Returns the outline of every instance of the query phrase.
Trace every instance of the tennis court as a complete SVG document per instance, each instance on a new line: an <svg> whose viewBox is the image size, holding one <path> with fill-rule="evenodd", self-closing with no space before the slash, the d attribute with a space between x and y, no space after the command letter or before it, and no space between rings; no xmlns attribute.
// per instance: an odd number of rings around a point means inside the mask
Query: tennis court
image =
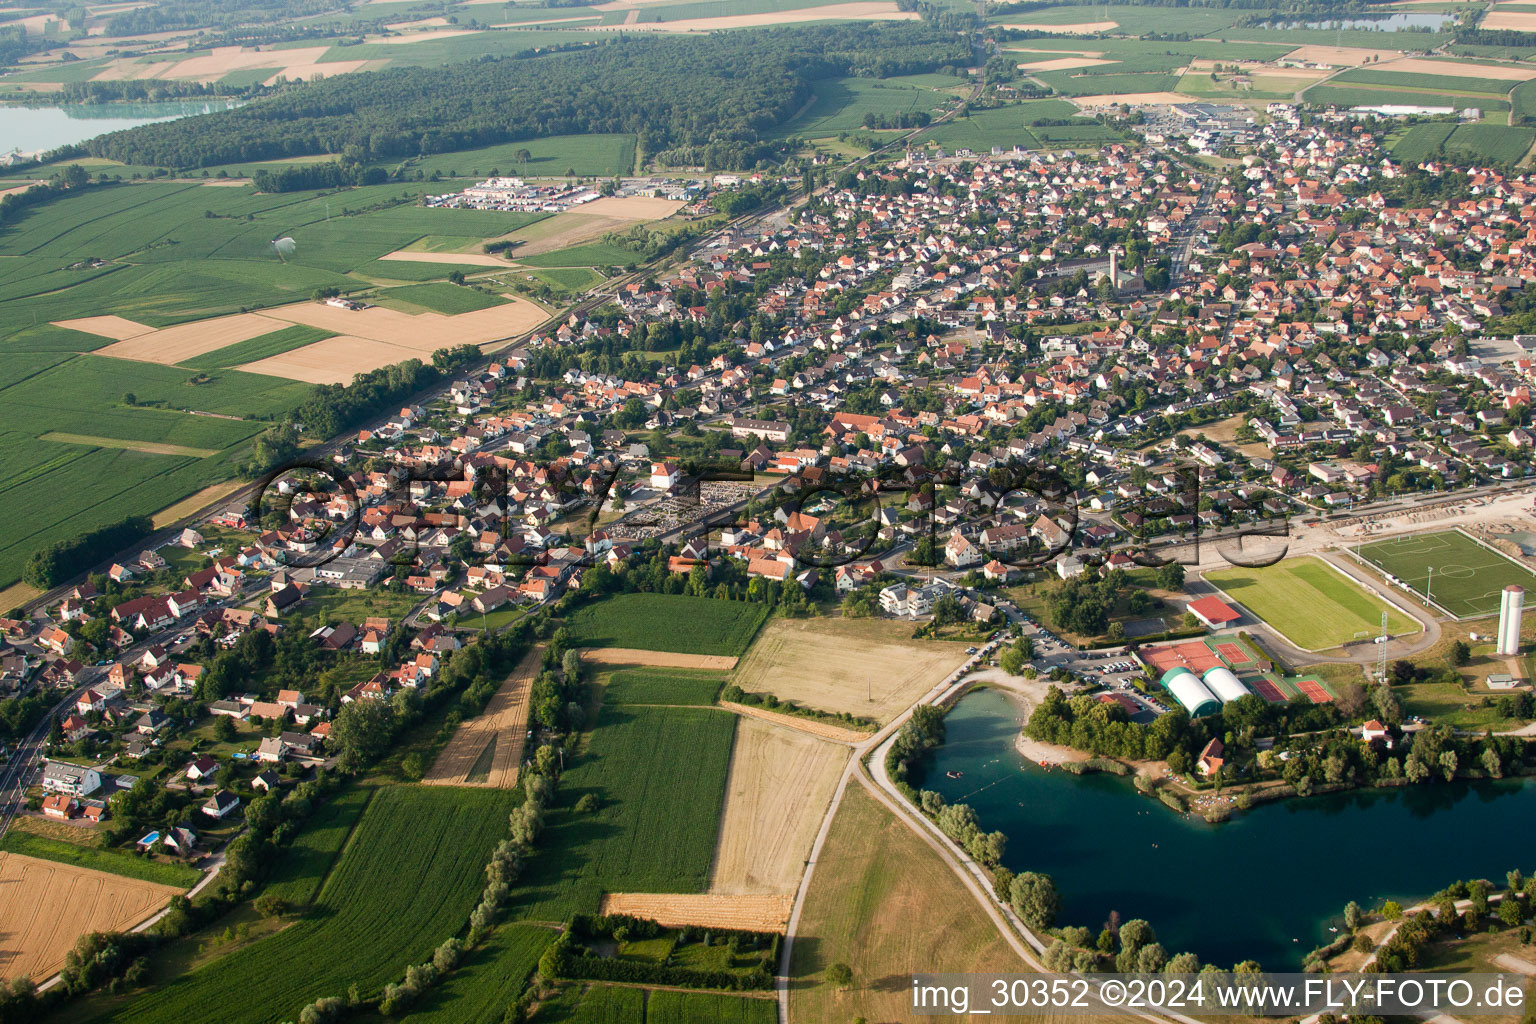
<svg viewBox="0 0 1536 1024"><path fill-rule="evenodd" d="M1503 588L1512 584L1536 591L1536 574L1508 557L1484 545L1457 529L1374 541L1354 550L1357 555L1422 600L1427 598L1460 620L1497 614Z"/></svg>
<svg viewBox="0 0 1536 1024"><path fill-rule="evenodd" d="M1303 677L1295 681L1295 686L1315 704L1333 703L1335 697L1318 679Z"/></svg>
<svg viewBox="0 0 1536 1024"><path fill-rule="evenodd" d="M1261 676L1247 680L1247 683L1255 693L1269 703L1274 704L1287 703L1287 698L1274 683L1267 678Z"/></svg>
<svg viewBox="0 0 1536 1024"><path fill-rule="evenodd" d="M1243 649L1238 644L1230 643L1220 643L1216 645L1216 651L1232 666L1248 664L1251 660Z"/></svg>

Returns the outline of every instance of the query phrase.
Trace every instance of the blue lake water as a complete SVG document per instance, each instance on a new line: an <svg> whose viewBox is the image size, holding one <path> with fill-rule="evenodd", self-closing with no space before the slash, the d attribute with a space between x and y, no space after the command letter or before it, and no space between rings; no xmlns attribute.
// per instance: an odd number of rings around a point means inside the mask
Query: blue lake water
<svg viewBox="0 0 1536 1024"><path fill-rule="evenodd" d="M0 153L19 151L27 154L50 151L62 146L80 143L99 135L144 124L226 109L238 104L224 101L171 101L116 104L73 104L45 107L0 105Z"/></svg>
<svg viewBox="0 0 1536 1024"><path fill-rule="evenodd" d="M1417 900L1460 878L1486 877L1502 883L1506 870L1536 868L1536 785L1514 781L1463 783L1358 792L1262 805L1219 826L1180 816L1134 789L1130 779L1106 775L1077 776L1028 763L1012 746L1020 725L1017 706L998 690L981 690L963 697L947 718L947 740L921 787L974 806L984 829L1009 835L1005 863L1015 871L1036 870L1052 875L1062 896L1061 924L1087 925L1097 932L1111 913L1148 920L1169 952L1188 950L1223 967L1252 957L1271 970L1298 969L1304 954L1334 937L1326 929L1339 923L1344 905L1353 898L1367 908L1386 899ZM946 778L946 771L962 771L961 779Z"/></svg>

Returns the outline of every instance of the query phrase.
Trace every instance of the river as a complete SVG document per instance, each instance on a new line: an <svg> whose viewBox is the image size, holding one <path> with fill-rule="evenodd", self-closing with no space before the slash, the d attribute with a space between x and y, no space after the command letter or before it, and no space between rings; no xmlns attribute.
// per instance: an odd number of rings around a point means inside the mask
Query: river
<svg viewBox="0 0 1536 1024"><path fill-rule="evenodd" d="M1299 969L1304 954L1335 937L1326 929L1341 922L1343 906L1352 898L1368 909L1386 899L1413 902L1460 878L1487 877L1501 885L1508 868L1530 869L1536 842L1536 786L1508 780L1364 791L1263 805L1218 826L1181 816L1135 790L1127 776L1077 775L1028 763L1012 746L1020 724L1017 705L998 690L980 690L964 696L947 718L947 739L921 786L975 808L983 828L1007 833L1006 865L1015 871L1036 870L1052 875L1062 896L1061 924L1088 925L1096 933L1111 913L1148 920L1170 954L1187 950L1222 966L1253 958L1270 970ZM961 779L946 778L947 771L963 771Z"/></svg>
<svg viewBox="0 0 1536 1024"><path fill-rule="evenodd" d="M19 152L26 154L46 152L62 146L80 143L102 134L144 124L232 108L240 104L234 101L210 101L198 100L110 104L68 104L59 106L33 107L0 104L0 153Z"/></svg>

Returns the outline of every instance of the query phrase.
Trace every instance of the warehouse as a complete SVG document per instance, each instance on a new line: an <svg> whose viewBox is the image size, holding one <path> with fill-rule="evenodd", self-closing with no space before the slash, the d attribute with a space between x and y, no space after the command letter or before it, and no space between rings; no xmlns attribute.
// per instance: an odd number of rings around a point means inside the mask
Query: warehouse
<svg viewBox="0 0 1536 1024"><path fill-rule="evenodd" d="M1198 677L1186 668L1170 668L1162 677L1161 684L1194 718L1218 712L1221 707L1221 703Z"/></svg>
<svg viewBox="0 0 1536 1024"><path fill-rule="evenodd" d="M1251 695L1251 691L1238 678L1232 671L1224 666L1216 666L1206 671L1202 678L1203 683L1223 704L1231 702L1239 697Z"/></svg>

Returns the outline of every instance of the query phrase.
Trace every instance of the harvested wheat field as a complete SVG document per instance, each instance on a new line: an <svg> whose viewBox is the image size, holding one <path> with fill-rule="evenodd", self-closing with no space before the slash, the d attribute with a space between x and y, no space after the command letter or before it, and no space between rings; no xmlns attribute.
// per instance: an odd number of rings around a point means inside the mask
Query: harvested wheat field
<svg viewBox="0 0 1536 1024"><path fill-rule="evenodd" d="M871 738L874 733L845 728L800 716L770 711L763 708L729 701L719 701L720 706L741 716L799 731L813 737L842 744L857 744Z"/></svg>
<svg viewBox="0 0 1536 1024"><path fill-rule="evenodd" d="M121 341L153 332L154 328L114 315L108 315L57 321L52 322L53 326L84 332Z"/></svg>
<svg viewBox="0 0 1536 1024"><path fill-rule="evenodd" d="M1394 50L1318 45L1306 45L1288 53L1281 59L1289 61L1302 61L1339 67L1358 67L1374 61L1388 61L1402 56L1401 52Z"/></svg>
<svg viewBox="0 0 1536 1024"><path fill-rule="evenodd" d="M857 0L851 2L781 11L630 24L626 23L626 31L674 32L678 33L761 27L834 20L884 21L912 21L921 18L916 11L901 11L892 0ZM587 31L612 31L612 26L594 27Z"/></svg>
<svg viewBox="0 0 1536 1024"><path fill-rule="evenodd" d="M511 258L555 251L597 239L610 232L623 230L637 222L659 220L672 215L684 205L680 202L650 197L604 197L582 205L575 211L562 212L519 229L492 241L510 241L517 244Z"/></svg>
<svg viewBox="0 0 1536 1024"><path fill-rule="evenodd" d="M1076 69L1114 63L1117 61L1090 58L1086 57L1064 57L1053 59L1039 60L1017 65L1021 69L1036 71L1048 71Z"/></svg>
<svg viewBox="0 0 1536 1024"><path fill-rule="evenodd" d="M1492 10L1483 18L1478 27L1484 29L1504 29L1525 32L1536 32L1536 12L1503 10Z"/></svg>
<svg viewBox="0 0 1536 1024"><path fill-rule="evenodd" d="M1522 66L1483 64L1450 60L1439 60L1420 58L1406 58L1402 60L1383 63L1371 70L1387 71L1513 81L1525 81L1536 77L1536 66Z"/></svg>
<svg viewBox="0 0 1536 1024"><path fill-rule="evenodd" d="M1050 34L1077 35L1085 35L1097 32L1108 31L1118 27L1118 23L1111 20L1069 24L1009 23L1005 26L1010 29L1032 30Z"/></svg>
<svg viewBox="0 0 1536 1024"><path fill-rule="evenodd" d="M96 354L118 358L172 365L230 345L284 329L288 324L257 314L245 313L225 316L182 324L133 336L97 350Z"/></svg>
<svg viewBox="0 0 1536 1024"><path fill-rule="evenodd" d="M423 353L417 350L361 337L340 335L280 354L234 367L240 371L279 377L314 384L349 384L355 375L414 358L422 358Z"/></svg>
<svg viewBox="0 0 1536 1024"><path fill-rule="evenodd" d="M692 925L715 928L776 932L782 932L787 925L794 899L793 895L643 894L615 894L603 895L600 907L600 914L624 914L653 920L666 927Z"/></svg>
<svg viewBox="0 0 1536 1024"><path fill-rule="evenodd" d="M486 254L398 250L378 257L382 261L390 261L435 264L480 266L506 269L510 266L508 262L494 255Z"/></svg>
<svg viewBox="0 0 1536 1024"><path fill-rule="evenodd" d="M80 935L92 931L125 930L147 918L183 889L0 851L0 979L26 976L38 981L55 973Z"/></svg>
<svg viewBox="0 0 1536 1024"><path fill-rule="evenodd" d="M594 664L684 668L728 671L735 668L739 659L729 656L692 654L621 648L586 648L581 651L582 660Z"/></svg>
<svg viewBox="0 0 1536 1024"><path fill-rule="evenodd" d="M774 619L767 624L738 666L731 681L750 692L767 693L814 708L857 715L886 723L966 661L963 646L910 640L912 624L882 619L823 618L806 620Z"/></svg>
<svg viewBox="0 0 1536 1024"><path fill-rule="evenodd" d="M817 833L851 753L846 747L747 717L738 723L730 765L720 831L709 886L710 894L793 894L797 889Z"/></svg>
<svg viewBox="0 0 1536 1024"><path fill-rule="evenodd" d="M431 785L479 786L506 789L516 786L526 734L532 684L538 673L544 649L541 644L529 651L490 700L482 714L469 721L461 723L422 781ZM487 773L484 781L470 779L480 771Z"/></svg>
<svg viewBox="0 0 1536 1024"><path fill-rule="evenodd" d="M1081 107L1115 106L1126 104L1131 106L1144 105L1171 105L1189 103L1192 97L1172 92L1146 92L1139 93L1107 94L1067 97L1069 101Z"/></svg>

